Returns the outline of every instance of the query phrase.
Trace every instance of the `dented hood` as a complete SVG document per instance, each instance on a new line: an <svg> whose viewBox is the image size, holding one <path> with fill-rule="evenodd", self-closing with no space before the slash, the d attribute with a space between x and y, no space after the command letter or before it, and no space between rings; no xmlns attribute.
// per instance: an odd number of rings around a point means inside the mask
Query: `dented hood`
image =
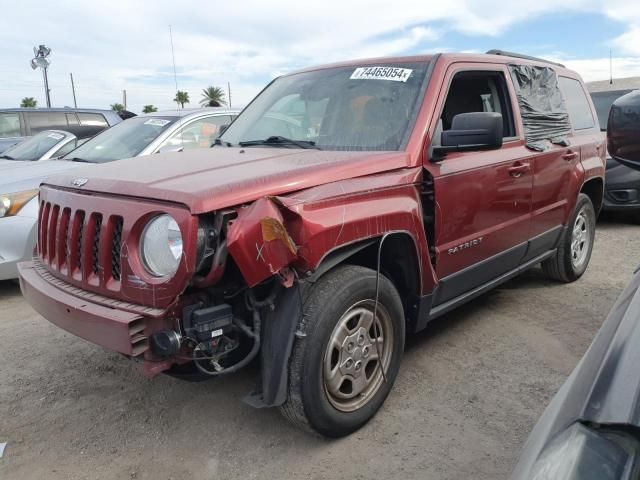
<svg viewBox="0 0 640 480"><path fill-rule="evenodd" d="M83 178L89 179L79 190L168 201L186 205L192 213L197 214L248 202L264 196L277 195L340 180L402 168L410 166L410 156L405 152L351 152L269 148L235 148L218 147L210 149L200 149L178 153L159 154L123 160L76 170L70 173L53 177L45 181L48 185L72 188L74 179Z"/></svg>

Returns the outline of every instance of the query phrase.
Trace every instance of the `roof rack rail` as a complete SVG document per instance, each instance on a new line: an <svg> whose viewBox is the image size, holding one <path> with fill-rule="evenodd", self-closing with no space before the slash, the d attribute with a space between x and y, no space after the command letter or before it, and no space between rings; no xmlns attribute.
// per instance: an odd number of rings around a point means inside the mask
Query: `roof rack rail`
<svg viewBox="0 0 640 480"><path fill-rule="evenodd" d="M534 61L546 63L555 65L560 67L565 68L565 65L540 58L512 52L500 50L501 49L492 49L488 51L487 50L486 54L506 56L511 57L524 59Z"/></svg>

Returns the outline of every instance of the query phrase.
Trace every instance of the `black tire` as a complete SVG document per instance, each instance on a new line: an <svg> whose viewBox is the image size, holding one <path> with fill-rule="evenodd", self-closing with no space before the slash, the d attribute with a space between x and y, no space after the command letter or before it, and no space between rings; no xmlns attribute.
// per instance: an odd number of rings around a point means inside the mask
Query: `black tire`
<svg viewBox="0 0 640 480"><path fill-rule="evenodd" d="M594 208L590 199L587 195L580 193L574 211L569 221L566 229L561 240L556 254L552 257L542 262L542 268L546 275L552 279L567 283L575 281L583 275L587 268L592 253L595 235L596 216ZM573 231L576 226L576 222L581 215L584 215L583 219L585 220L586 228L585 236L588 242L583 261L576 265L574 261L574 251L572 251Z"/></svg>
<svg viewBox="0 0 640 480"><path fill-rule="evenodd" d="M296 426L309 431L315 431L327 437L341 437L356 431L374 416L384 402L392 387L398 371L404 347L405 331L405 320L401 299L393 284L384 276L380 274L379 287L378 318L384 318L387 326L391 326L392 332L385 339L392 337L392 341L383 343L382 362L377 362L370 377L378 376L377 388L362 397L366 403L352 411L342 411L335 407L324 380L325 362L328 343L346 314L360 305L366 305L368 309L375 298L376 271L363 267L343 265L324 275L306 293L303 307L304 315L297 329L304 334L296 336L289 367L288 398L280 408L283 415ZM384 377L380 371L380 364L388 361ZM364 364L360 374L364 374L369 364ZM385 354L387 345L393 348Z"/></svg>

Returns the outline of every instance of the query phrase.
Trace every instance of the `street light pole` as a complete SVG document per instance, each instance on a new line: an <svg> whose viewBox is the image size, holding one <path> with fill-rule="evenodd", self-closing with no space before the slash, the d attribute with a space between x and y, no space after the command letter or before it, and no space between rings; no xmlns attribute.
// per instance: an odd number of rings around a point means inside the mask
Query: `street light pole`
<svg viewBox="0 0 640 480"><path fill-rule="evenodd" d="M34 47L34 57L31 61L31 66L35 71L38 67L42 69L43 73L45 92L45 97L48 109L51 107L50 94L50 90L48 84L48 80L47 71L51 61L47 58L51 53L51 49L42 44L38 48Z"/></svg>
<svg viewBox="0 0 640 480"><path fill-rule="evenodd" d="M45 94L46 98L47 108L51 108L50 94L50 90L48 84L48 78L47 73L48 67L42 68L43 72L45 90Z"/></svg>

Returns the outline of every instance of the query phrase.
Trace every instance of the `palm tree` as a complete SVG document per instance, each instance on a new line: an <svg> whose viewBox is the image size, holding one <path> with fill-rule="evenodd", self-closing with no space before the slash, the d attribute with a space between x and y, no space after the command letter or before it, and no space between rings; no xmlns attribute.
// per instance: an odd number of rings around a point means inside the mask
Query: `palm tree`
<svg viewBox="0 0 640 480"><path fill-rule="evenodd" d="M147 114L148 113L158 112L157 111L159 110L153 105L145 105L143 108L143 113Z"/></svg>
<svg viewBox="0 0 640 480"><path fill-rule="evenodd" d="M124 105L119 103L115 103L111 105L111 109L114 111L119 112L117 113L124 111Z"/></svg>
<svg viewBox="0 0 640 480"><path fill-rule="evenodd" d="M210 86L204 89L203 88L202 98L200 104L203 106L209 105L207 106L217 107L227 104L225 97L225 93L223 89L219 87Z"/></svg>
<svg viewBox="0 0 640 480"><path fill-rule="evenodd" d="M177 91L176 95L174 99L175 102L181 105L181 108L184 108L184 104L189 103L189 96L188 92L182 91Z"/></svg>
<svg viewBox="0 0 640 480"><path fill-rule="evenodd" d="M37 100L36 100L32 97L24 97L21 102L20 106L23 108L35 108L37 105Z"/></svg>

